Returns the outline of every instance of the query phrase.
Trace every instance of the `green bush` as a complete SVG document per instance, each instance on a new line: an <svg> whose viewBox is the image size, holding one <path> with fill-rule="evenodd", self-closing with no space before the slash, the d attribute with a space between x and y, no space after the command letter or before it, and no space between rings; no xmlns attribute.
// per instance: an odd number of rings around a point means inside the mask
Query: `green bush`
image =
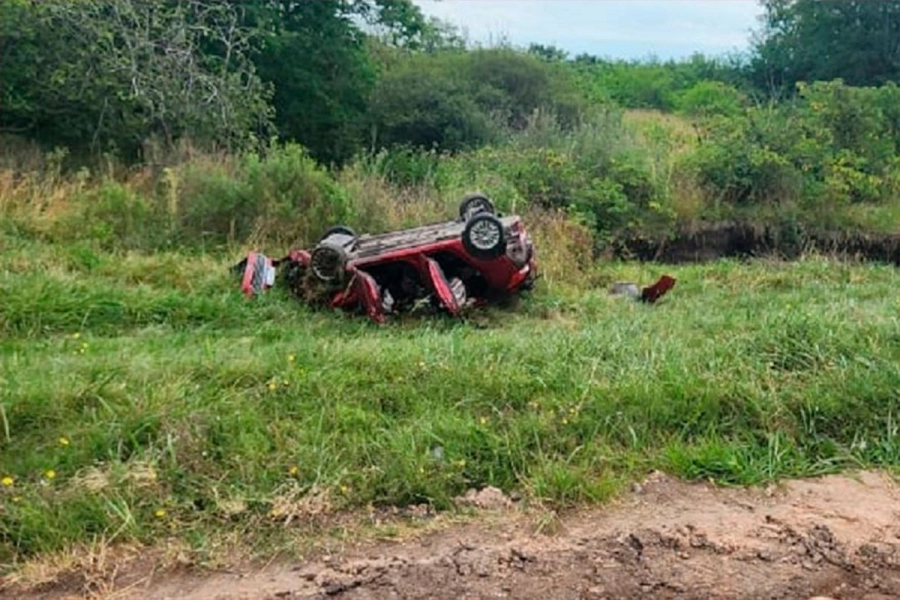
<svg viewBox="0 0 900 600"><path fill-rule="evenodd" d="M251 197L263 208L256 225L262 226L268 235L283 239L289 239L299 242L307 242L320 235L328 227L337 222L344 222L353 219L353 208L351 200L329 172L317 164L301 146L295 144L273 147L265 157L249 153L243 161Z"/></svg>
<svg viewBox="0 0 900 600"><path fill-rule="evenodd" d="M98 185L85 188L75 193L71 202L81 210L70 211L54 224L50 232L51 239L58 241L93 240L105 249L120 248L138 248L150 246L158 241L159 231L152 202L139 194L132 188L120 182L104 178Z"/></svg>
<svg viewBox="0 0 900 600"><path fill-rule="evenodd" d="M511 50L495 49L477 51L414 55L405 58L384 73L371 97L369 115L374 144L378 148L396 146L453 151L476 147L498 140L504 132L523 130L537 111L548 111L563 127L570 128L577 123L585 107L566 69Z"/></svg>
<svg viewBox="0 0 900 600"><path fill-rule="evenodd" d="M206 240L222 242L228 239L242 238L250 233L258 206L250 192L250 186L234 174L232 164L223 162L192 162L181 166L170 176L173 183L177 182L177 202L174 217L177 223L175 233L180 243L193 246Z"/></svg>
<svg viewBox="0 0 900 600"><path fill-rule="evenodd" d="M853 202L876 202L893 198L896 190L892 183L897 164L896 159L900 146L900 130L897 121L900 116L900 88L892 84L879 88L862 88L846 86L839 79L831 82L816 82L810 85L799 84L800 107L796 110L801 118L828 132L831 143L820 159L821 170L820 177L824 183L825 194L830 198Z"/></svg>
<svg viewBox="0 0 900 600"><path fill-rule="evenodd" d="M397 145L406 145L426 149L436 148L453 151L486 143L495 135L489 115L477 104L459 70L456 56L428 57L413 57L407 62L383 75L371 98L370 113L374 142L379 148Z"/></svg>
<svg viewBox="0 0 900 600"><path fill-rule="evenodd" d="M729 58L724 59L710 58L697 54L686 60L660 62L656 60L642 61L608 61L585 55L577 57L572 66L577 78L579 88L586 97L596 102L611 100L624 107L642 109L672 110L679 107L682 94L698 86L707 88L721 86L744 89L748 86L739 59Z"/></svg>
<svg viewBox="0 0 900 600"><path fill-rule="evenodd" d="M759 107L746 107L738 114L708 114L699 120L704 136L696 152L685 158L685 166L693 171L712 197L734 205L756 205L762 203L798 202L820 213L844 203L880 203L893 198L897 189L897 149L900 145L896 125L892 121L897 112L891 101L900 104L897 86L886 86L882 89L851 88L838 81L799 85L800 97L789 103Z"/></svg>
<svg viewBox="0 0 900 600"><path fill-rule="evenodd" d="M433 150L425 151L417 150L406 144L392 148L384 149L369 159L364 159L370 171L385 178L391 184L403 186L414 186L432 182L438 169L443 156Z"/></svg>
<svg viewBox="0 0 900 600"><path fill-rule="evenodd" d="M188 163L179 168L174 177L178 187L178 236L182 243L211 242L215 243L240 242L253 235L300 243L311 240L331 224L352 218L351 200L325 169L316 164L301 146L294 144L272 147L265 156L251 152L238 159L215 162Z"/></svg>
<svg viewBox="0 0 900 600"><path fill-rule="evenodd" d="M777 202L790 198L798 193L798 174L789 160L782 154L764 142L760 144L753 139L764 133L757 122L763 115L754 114L739 118L718 117L707 122L706 137L696 150L684 159L684 166L692 170L708 194L718 200L733 205L744 205Z"/></svg>
<svg viewBox="0 0 900 600"><path fill-rule="evenodd" d="M469 61L466 71L478 103L483 109L502 115L504 124L516 132L527 127L530 118L537 110L547 110L555 116L560 125L568 129L576 124L585 107L568 72L558 65L541 61L534 57L509 50L499 49L470 52Z"/></svg>
<svg viewBox="0 0 900 600"><path fill-rule="evenodd" d="M445 158L439 165L435 182L439 188L456 190L482 188L498 191L497 202L501 210L533 206L548 210L563 210L579 221L591 227L599 240L606 239L624 227L634 226L651 205L663 195L651 176L647 158L638 151L616 115L600 115L569 132L552 118L538 118L530 121L528 128L503 145L491 146Z"/></svg>
<svg viewBox="0 0 900 600"><path fill-rule="evenodd" d="M676 94L674 98L674 105L680 111L688 115L698 117L717 115L735 116L740 113L746 101L745 97L733 86L717 81L701 81L690 88Z"/></svg>

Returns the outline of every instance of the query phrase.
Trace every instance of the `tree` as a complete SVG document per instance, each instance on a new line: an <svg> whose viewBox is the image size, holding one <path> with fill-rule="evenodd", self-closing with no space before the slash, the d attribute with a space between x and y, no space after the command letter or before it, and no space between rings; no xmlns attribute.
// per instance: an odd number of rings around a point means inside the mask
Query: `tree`
<svg viewBox="0 0 900 600"><path fill-rule="evenodd" d="M562 127L574 126L585 106L565 65L546 62L532 55L505 49L411 55L399 60L383 73L372 96L369 119L375 146L409 145L450 151L480 145L504 133L524 129L539 109L549 111Z"/></svg>
<svg viewBox="0 0 900 600"><path fill-rule="evenodd" d="M419 8L408 0L356 0L354 6L356 11L362 15L368 26L368 33L376 36L389 45L416 50L422 49L429 38L433 25L427 21Z"/></svg>
<svg viewBox="0 0 900 600"><path fill-rule="evenodd" d="M773 91L783 89L793 90L796 83L802 81L830 80L840 78L849 85L877 86L900 78L900 0L761 0L764 8L763 26L754 45L756 53L752 66L754 83L758 88Z"/></svg>
<svg viewBox="0 0 900 600"><path fill-rule="evenodd" d="M340 164L361 149L366 134L364 121L370 96L377 79L377 66L369 52L370 37L377 37L383 44L415 51L433 42L434 31L419 9L409 0L254 0L242 3L246 12L246 25L260 33L252 57L262 79L274 87L273 103L277 128L281 138L302 143L318 161Z"/></svg>
<svg viewBox="0 0 900 600"><path fill-rule="evenodd" d="M436 55L415 55L404 58L382 75L373 94L368 117L374 143L377 148L406 145L418 148L454 151L479 145L490 140L493 132L490 116L476 103L467 69L469 57L465 54L444 53Z"/></svg>
<svg viewBox="0 0 900 600"><path fill-rule="evenodd" d="M0 0L0 66L2 70L0 127L49 144L106 151L114 148L133 158L147 138L158 138L166 144L185 137L235 148L275 133L304 145L322 162L342 162L359 150L366 137L364 118L378 73L366 43L375 34L390 47L412 52L442 46L446 32L427 20L410 0L249 0L243 3L226 0L45 0Z"/></svg>
<svg viewBox="0 0 900 600"><path fill-rule="evenodd" d="M568 52L565 51L553 45L547 45L531 43L528 48L528 53L550 62L562 62L568 60Z"/></svg>
<svg viewBox="0 0 900 600"><path fill-rule="evenodd" d="M134 157L147 140L155 137L168 144L187 136L197 142L239 147L251 142L255 134L268 135L267 92L246 56L252 34L240 24L239 7L226 1L179 0L162 3L136 0L45 0L41 2L2 0L0 7L0 69L2 73L0 127L49 143L96 151L115 149ZM204 52L205 47L219 48L219 53Z"/></svg>
<svg viewBox="0 0 900 600"><path fill-rule="evenodd" d="M351 3L338 0L324 0L293 2L270 0L246 3L246 25L259 33L251 57L262 79L275 89L272 99L277 130L282 138L303 144L318 161L339 163L357 151L368 96L375 82L375 73L365 51L365 36L353 21L354 7Z"/></svg>

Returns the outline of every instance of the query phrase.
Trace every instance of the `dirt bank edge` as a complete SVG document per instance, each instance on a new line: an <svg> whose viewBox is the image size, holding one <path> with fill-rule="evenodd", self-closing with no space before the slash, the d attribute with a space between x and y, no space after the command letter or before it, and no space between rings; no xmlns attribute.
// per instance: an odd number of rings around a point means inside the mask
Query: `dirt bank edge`
<svg viewBox="0 0 900 600"><path fill-rule="evenodd" d="M865 471L749 489L720 488L704 483L686 483L657 472L606 507L585 507L556 514L543 508L524 508L502 500L481 510L478 518L456 523L449 521L391 541L365 541L315 553L305 559L239 566L216 572L180 569L155 572L153 563L132 558L100 586L73 572L36 588L8 587L3 596L28 600L91 598L205 599L236 600L290 598L580 598L806 598L818 595L843 599L881 600L900 597L900 486L886 473Z"/></svg>

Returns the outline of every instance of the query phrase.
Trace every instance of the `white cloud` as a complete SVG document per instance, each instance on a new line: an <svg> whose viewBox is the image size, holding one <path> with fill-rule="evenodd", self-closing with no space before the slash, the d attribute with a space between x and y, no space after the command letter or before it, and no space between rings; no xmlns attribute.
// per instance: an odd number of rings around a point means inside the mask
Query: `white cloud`
<svg viewBox="0 0 900 600"><path fill-rule="evenodd" d="M761 8L756 0L413 0L427 15L437 17L464 29L472 42L491 43L502 37L517 45L533 43L552 44L573 53L587 52L596 55L629 58L643 56L653 53L663 58L685 56L697 51L712 54L747 48L751 29L756 27Z"/></svg>

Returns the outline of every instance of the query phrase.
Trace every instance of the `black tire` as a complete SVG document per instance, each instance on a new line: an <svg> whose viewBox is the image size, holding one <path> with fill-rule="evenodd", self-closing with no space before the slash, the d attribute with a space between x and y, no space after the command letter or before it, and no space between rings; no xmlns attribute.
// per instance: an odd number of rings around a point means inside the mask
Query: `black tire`
<svg viewBox="0 0 900 600"><path fill-rule="evenodd" d="M494 259L504 254L506 249L506 242L502 222L492 214L477 214L469 220L462 234L462 243L467 252L475 258L486 260Z"/></svg>
<svg viewBox="0 0 900 600"><path fill-rule="evenodd" d="M477 214L485 214L496 215L496 210L491 199L485 195L480 193L474 193L464 197L459 206L459 217L463 222L467 221Z"/></svg>
<svg viewBox="0 0 900 600"><path fill-rule="evenodd" d="M310 270L314 277L323 283L336 286L343 282L344 276L344 269L348 257L347 252L344 247L336 244L323 243L318 245L311 253L310 262Z"/></svg>
<svg viewBox="0 0 900 600"><path fill-rule="evenodd" d="M341 225L336 225L338 226L333 226L326 230L320 239L323 240L333 234L337 233L347 235L355 239L357 237L355 231L351 228L347 226Z"/></svg>

